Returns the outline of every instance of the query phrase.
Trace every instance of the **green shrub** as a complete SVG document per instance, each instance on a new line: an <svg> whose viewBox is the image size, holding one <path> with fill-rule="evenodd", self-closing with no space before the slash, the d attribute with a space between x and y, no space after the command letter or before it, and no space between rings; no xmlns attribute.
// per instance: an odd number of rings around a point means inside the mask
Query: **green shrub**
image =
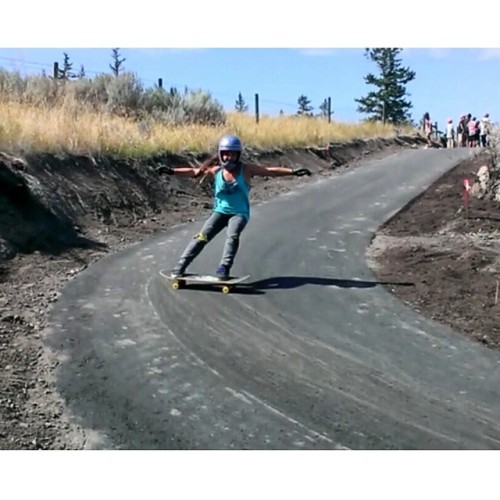
<svg viewBox="0 0 500 500"><path fill-rule="evenodd" d="M53 79L43 75L32 75L25 78L26 86L25 92L22 98L22 102L36 106L45 105L52 105L56 104L59 98L63 96L65 82Z"/></svg>
<svg viewBox="0 0 500 500"><path fill-rule="evenodd" d="M153 87L155 88L148 89L144 92L142 104L143 111L149 114L159 113L167 111L168 109L172 107L172 94L166 91L165 89L157 87Z"/></svg>
<svg viewBox="0 0 500 500"><path fill-rule="evenodd" d="M76 102L94 110L101 110L106 105L107 99L106 89L100 77L96 77L94 81L87 78L80 78L70 82L66 85L65 89L67 97L72 99Z"/></svg>
<svg viewBox="0 0 500 500"><path fill-rule="evenodd" d="M0 69L0 96L5 99L37 106L70 104L69 109L84 106L96 111L104 111L114 114L134 118L146 124L152 120L171 125L208 124L213 126L226 123L226 114L221 104L212 97L210 93L202 90L190 90L186 88L182 93L174 88L167 91L161 88L144 89L143 85L135 73L127 72L118 75L100 74L91 79L85 77L71 80L54 79L45 75L31 75L23 78L19 73Z"/></svg>
<svg viewBox="0 0 500 500"><path fill-rule="evenodd" d="M134 73L126 72L107 80L105 85L107 96L106 108L112 113L128 115L137 115L140 107L144 91L142 83Z"/></svg>
<svg viewBox="0 0 500 500"><path fill-rule="evenodd" d="M188 123L192 123L218 125L226 122L226 115L221 104L214 100L210 94L201 90L197 90L195 91L189 91L184 97L183 103L182 103Z"/></svg>

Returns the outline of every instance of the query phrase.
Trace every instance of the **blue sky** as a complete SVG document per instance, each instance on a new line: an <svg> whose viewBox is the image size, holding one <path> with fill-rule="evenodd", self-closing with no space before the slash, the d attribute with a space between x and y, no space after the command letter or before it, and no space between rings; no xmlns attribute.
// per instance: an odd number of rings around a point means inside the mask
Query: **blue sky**
<svg viewBox="0 0 500 500"><path fill-rule="evenodd" d="M206 90L228 110L233 110L239 91L248 104L250 113L254 112L254 95L259 94L260 114L276 115L281 109L287 114L294 114L297 109L297 99L302 94L307 96L316 110L325 98L331 97L335 121L357 121L365 116L357 113L355 100L374 88L365 83L363 77L370 72L377 72L377 66L366 58L362 48L301 49L287 48L156 49L148 48L120 48L124 69L135 73L146 87L152 86L162 77L164 87L189 88ZM403 65L416 71L416 78L406 86L413 104L412 115L417 121L425 111L429 111L433 119L442 125L449 116L456 120L460 114L469 112L480 117L488 111L494 121L500 120L500 50L472 48L467 49L405 48L400 54ZM64 51L68 54L75 70L83 65L88 76L110 71L109 66L112 62L112 48L61 48L54 49L24 48L0 49L0 66L6 69L19 71L23 74L46 72L50 74L55 60L62 64Z"/></svg>

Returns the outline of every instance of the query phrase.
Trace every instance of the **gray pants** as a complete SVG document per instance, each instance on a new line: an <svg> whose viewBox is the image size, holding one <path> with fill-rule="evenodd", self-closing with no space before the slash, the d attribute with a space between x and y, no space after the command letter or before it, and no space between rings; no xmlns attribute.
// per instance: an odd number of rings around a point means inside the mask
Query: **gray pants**
<svg viewBox="0 0 500 500"><path fill-rule="evenodd" d="M211 241L217 234L227 227L227 233L221 261L220 263L226 266L231 267L239 247L240 235L247 223L247 219L240 215L230 215L213 212L203 226L201 230L188 245L181 256L176 267L185 270L190 263L196 258L203 249L207 243Z"/></svg>

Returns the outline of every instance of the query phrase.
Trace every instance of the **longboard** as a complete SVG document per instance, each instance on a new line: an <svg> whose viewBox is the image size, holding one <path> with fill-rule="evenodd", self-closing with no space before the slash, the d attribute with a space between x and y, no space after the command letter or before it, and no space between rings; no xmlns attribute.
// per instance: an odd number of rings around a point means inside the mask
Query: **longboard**
<svg viewBox="0 0 500 500"><path fill-rule="evenodd" d="M238 277L231 277L227 280L221 280L215 276L209 275L204 275L189 273L181 277L176 277L172 276L170 271L164 270L160 271L160 275L172 282L172 288L177 290L190 283L208 285L212 285L221 289L222 293L226 294L230 292L233 287L247 280L251 275L247 275Z"/></svg>

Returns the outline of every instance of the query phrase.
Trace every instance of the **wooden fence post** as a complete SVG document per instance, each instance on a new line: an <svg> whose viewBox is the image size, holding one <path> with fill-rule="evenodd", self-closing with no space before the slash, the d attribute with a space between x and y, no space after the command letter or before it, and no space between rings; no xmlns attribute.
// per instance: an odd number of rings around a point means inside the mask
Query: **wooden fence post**
<svg viewBox="0 0 500 500"><path fill-rule="evenodd" d="M161 90L163 87L163 82L162 78L159 78L158 81L158 86Z"/></svg>
<svg viewBox="0 0 500 500"><path fill-rule="evenodd" d="M54 62L53 69L53 77L54 79L58 79L59 77L59 69L58 62Z"/></svg>
<svg viewBox="0 0 500 500"><path fill-rule="evenodd" d="M257 94L255 94L255 109L256 119L256 123L259 123L259 95Z"/></svg>

